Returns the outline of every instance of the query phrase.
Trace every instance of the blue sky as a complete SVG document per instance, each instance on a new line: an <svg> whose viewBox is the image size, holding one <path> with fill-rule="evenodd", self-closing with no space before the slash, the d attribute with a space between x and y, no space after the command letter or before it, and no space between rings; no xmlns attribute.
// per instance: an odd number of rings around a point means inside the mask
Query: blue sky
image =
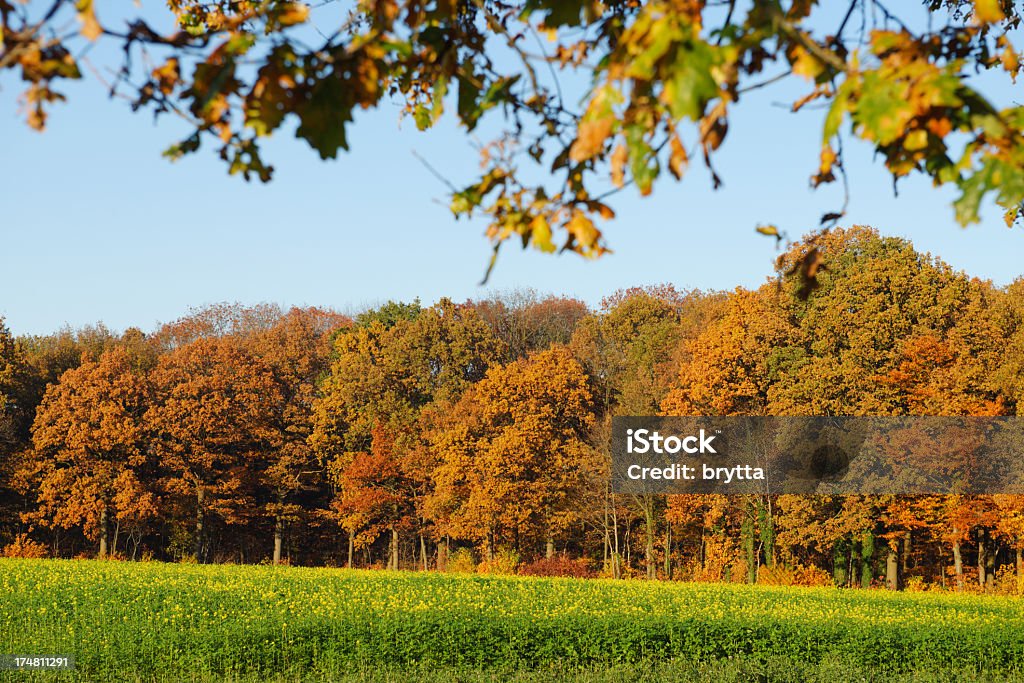
<svg viewBox="0 0 1024 683"><path fill-rule="evenodd" d="M159 155L182 131L168 118L155 124L148 113L133 114L123 101L111 100L88 73L85 82L63 88L71 102L54 110L48 131L39 135L22 125L15 101L20 84L9 75L0 79L0 274L0 314L16 334L47 333L66 323L75 326L101 321L117 330L134 324L147 330L196 306L219 301L329 306L349 312L390 299L480 298L515 286L573 295L593 304L619 287L666 282L679 286L717 289L756 285L771 273L774 242L753 232L757 223L774 222L794 236L816 228L819 216L842 203L839 188L808 189L820 142L822 111L793 114L774 104L797 92L769 88L748 94L734 111L727 140L715 162L726 186L713 193L706 173L695 162L681 184L666 177L646 199L627 189L612 201L618 217L602 226L614 253L594 262L569 254L553 257L507 245L488 286L478 285L490 254L481 223L456 222L444 204L445 187L413 157L414 150L457 184L473 179L478 156L452 118L422 134L391 105L359 114L350 135L353 150L328 163L285 130L270 141L266 154L278 170L268 186L230 176L209 149L173 165ZM951 192L933 189L925 178L906 179L894 199L891 181L866 144L852 142L847 149L853 196L845 224L868 224L889 235L901 235L967 273L1005 284L1020 276L1024 232L1006 228L996 207L986 207L983 224L961 230L952 219Z"/></svg>

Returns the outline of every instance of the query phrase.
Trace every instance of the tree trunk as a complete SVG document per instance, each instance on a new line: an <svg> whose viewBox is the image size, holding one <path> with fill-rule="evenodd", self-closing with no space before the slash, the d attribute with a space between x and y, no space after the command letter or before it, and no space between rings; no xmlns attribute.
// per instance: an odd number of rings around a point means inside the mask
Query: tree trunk
<svg viewBox="0 0 1024 683"><path fill-rule="evenodd" d="M912 531L907 531L903 539L902 558L901 569L904 582L909 575L910 563L910 558L912 550Z"/></svg>
<svg viewBox="0 0 1024 683"><path fill-rule="evenodd" d="M844 540L838 540L833 547L833 578L834 582L837 587L844 587L847 583L847 567L848 557L846 551Z"/></svg>
<svg viewBox="0 0 1024 683"><path fill-rule="evenodd" d="M424 536L421 532L419 536L420 543L420 547L422 566L423 570L426 571L428 570L428 563L426 543Z"/></svg>
<svg viewBox="0 0 1024 683"><path fill-rule="evenodd" d="M549 535L546 541L545 558L549 559L553 558L555 554L555 546L553 538Z"/></svg>
<svg viewBox="0 0 1024 683"><path fill-rule="evenodd" d="M447 571L447 561L449 553L449 537L446 535L443 542L439 544L437 549L438 553L437 564L437 569L440 571Z"/></svg>
<svg viewBox="0 0 1024 683"><path fill-rule="evenodd" d="M996 564L998 557L998 550L990 547L988 547L988 551L986 555L986 576L985 589L990 592L994 590L994 582L996 574ZM988 537L988 532L986 532L986 537Z"/></svg>
<svg viewBox="0 0 1024 683"><path fill-rule="evenodd" d="M1016 575L1019 582L1024 574L1024 549L1017 547L1015 554L1015 563Z"/></svg>
<svg viewBox="0 0 1024 683"><path fill-rule="evenodd" d="M754 525L750 515L745 512L741 526L741 539L747 570L747 583L752 584L756 582L757 566L757 559L755 550Z"/></svg>
<svg viewBox="0 0 1024 683"><path fill-rule="evenodd" d="M610 559L612 550L611 547L610 524L609 517L608 504L609 500L607 491L606 489L604 500L603 523L604 531L603 565L606 569Z"/></svg>
<svg viewBox="0 0 1024 683"><path fill-rule="evenodd" d="M872 561L874 554L874 538L872 532L866 531L863 536L861 546L861 584L862 588L870 588L872 583L873 575Z"/></svg>
<svg viewBox="0 0 1024 683"><path fill-rule="evenodd" d="M978 530L978 537L977 568L979 587L984 588L986 584L986 552L987 550L984 536L982 530Z"/></svg>
<svg viewBox="0 0 1024 683"><path fill-rule="evenodd" d="M954 561L954 568L957 586L957 589L960 590L964 587L963 568L961 545L959 538L957 538L952 545L952 550ZM954 533L956 533L957 529L954 529Z"/></svg>
<svg viewBox="0 0 1024 683"><path fill-rule="evenodd" d="M671 524L666 523L665 540L664 574L667 580L672 580L673 576L672 557L672 543Z"/></svg>
<svg viewBox="0 0 1024 683"><path fill-rule="evenodd" d="M353 567L354 551L354 533L350 532L348 534L348 545L347 564L347 568L351 569Z"/></svg>
<svg viewBox="0 0 1024 683"><path fill-rule="evenodd" d="M774 564L775 548L775 539L773 518L769 499L767 502L759 501L758 522L760 534L760 538L763 550L764 562L767 567L772 567Z"/></svg>
<svg viewBox="0 0 1024 683"><path fill-rule="evenodd" d="M613 579L621 579L621 560L617 514L617 511L614 505L614 495L612 498L612 518L614 543L613 558Z"/></svg>
<svg viewBox="0 0 1024 683"><path fill-rule="evenodd" d="M101 510L99 524L99 558L105 558L108 554L108 541L109 531L108 510L105 505Z"/></svg>
<svg viewBox="0 0 1024 683"><path fill-rule="evenodd" d="M282 557L283 535L283 521L279 514L275 517L274 538L273 560L273 564L276 565L280 564Z"/></svg>
<svg viewBox="0 0 1024 683"><path fill-rule="evenodd" d="M657 571L654 548L655 535L656 531L656 523L654 517L654 500L652 495L643 495L640 500L642 510L644 514L645 528L645 554L646 572L648 580L653 580L657 578Z"/></svg>
<svg viewBox="0 0 1024 683"><path fill-rule="evenodd" d="M899 563L898 553L890 541L888 545L888 552L886 558L886 588L893 591L897 590L899 586L898 573Z"/></svg>
<svg viewBox="0 0 1024 683"><path fill-rule="evenodd" d="M197 488L197 511L195 533L195 562L204 564L206 560L205 553L205 494L204 490L201 486Z"/></svg>
<svg viewBox="0 0 1024 683"><path fill-rule="evenodd" d="M389 558L388 569L397 571L399 568L399 535L396 528L392 528L391 531L390 556Z"/></svg>

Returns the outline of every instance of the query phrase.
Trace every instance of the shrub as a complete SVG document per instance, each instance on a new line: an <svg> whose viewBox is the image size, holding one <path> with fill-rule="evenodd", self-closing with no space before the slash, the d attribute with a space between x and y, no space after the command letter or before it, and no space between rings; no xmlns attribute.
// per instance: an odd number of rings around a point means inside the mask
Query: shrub
<svg viewBox="0 0 1024 683"><path fill-rule="evenodd" d="M992 592L997 595L1001 595L1018 596L1024 593L1024 576L1017 575L1014 565L1004 565L997 570L994 581Z"/></svg>
<svg viewBox="0 0 1024 683"><path fill-rule="evenodd" d="M452 573L474 573L476 570L476 562L472 550L465 548L459 548L449 554L445 570Z"/></svg>
<svg viewBox="0 0 1024 683"><path fill-rule="evenodd" d="M503 549L494 554L493 559L482 561L476 568L477 573L497 575L508 575L515 574L520 561L519 553L509 550Z"/></svg>
<svg viewBox="0 0 1024 683"><path fill-rule="evenodd" d="M572 559L562 555L556 555L552 557L540 559L522 565L519 569L520 575L535 576L567 577L582 578L594 578L596 574L585 559Z"/></svg>
<svg viewBox="0 0 1024 683"><path fill-rule="evenodd" d="M762 566L758 569L757 582L764 585L779 586L829 587L833 585L833 579L828 572L818 567L798 565L790 566L776 565L772 567Z"/></svg>
<svg viewBox="0 0 1024 683"><path fill-rule="evenodd" d="M48 557L49 553L45 545L33 540L26 534L21 534L14 538L13 542L4 547L0 556L11 558L40 559Z"/></svg>

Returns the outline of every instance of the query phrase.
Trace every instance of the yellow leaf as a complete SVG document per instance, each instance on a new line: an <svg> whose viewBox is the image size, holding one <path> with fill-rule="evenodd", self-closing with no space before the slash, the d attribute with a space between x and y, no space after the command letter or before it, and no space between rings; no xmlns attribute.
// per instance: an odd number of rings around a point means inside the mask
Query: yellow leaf
<svg viewBox="0 0 1024 683"><path fill-rule="evenodd" d="M579 125L578 136L570 149L570 158L574 161L579 162L591 158L601 150L605 141L612 131L614 121L611 114L597 118L585 120Z"/></svg>
<svg viewBox="0 0 1024 683"><path fill-rule="evenodd" d="M906 137L904 141L904 148L909 151L918 151L927 147L928 141L927 132L923 129L917 129L910 132Z"/></svg>
<svg viewBox="0 0 1024 683"><path fill-rule="evenodd" d="M577 137L570 149L569 155L572 160L578 162L587 160L601 152L608 137L612 134L616 121L616 115L613 107L619 96L615 89L608 85L597 90L590 101L578 128Z"/></svg>
<svg viewBox="0 0 1024 683"><path fill-rule="evenodd" d="M779 232L777 227L773 225L760 225L756 227L756 232L757 232L763 235L770 236L779 237Z"/></svg>
<svg viewBox="0 0 1024 683"><path fill-rule="evenodd" d="M815 57L801 46L797 45L789 54L789 59L792 67L793 73L802 76L812 81L816 79L824 70L822 63Z"/></svg>
<svg viewBox="0 0 1024 683"><path fill-rule="evenodd" d="M830 173L837 158L837 154L829 144L824 144L822 148L820 156L820 163L819 174L826 175Z"/></svg>
<svg viewBox="0 0 1024 683"><path fill-rule="evenodd" d="M179 63L177 58L171 57L160 67L154 69L152 73L153 77L156 81L161 92L166 95L170 95L180 79Z"/></svg>
<svg viewBox="0 0 1024 683"><path fill-rule="evenodd" d="M301 3L290 3L284 8L278 16L278 21L281 26L291 26L297 24L303 23L308 19L309 13L309 7Z"/></svg>
<svg viewBox="0 0 1024 683"><path fill-rule="evenodd" d="M1015 76L1019 66L1019 54L1013 49L1012 45L1006 47L1001 56L1001 62L1004 69Z"/></svg>
<svg viewBox="0 0 1024 683"><path fill-rule="evenodd" d="M555 251L555 246L551 241L552 233L550 226L546 217L542 214L534 217L530 224L530 229L533 243L536 248L543 252L549 253Z"/></svg>
<svg viewBox="0 0 1024 683"><path fill-rule="evenodd" d="M974 4L975 8L974 17L980 23L994 23L1006 19L999 0L975 0Z"/></svg>
<svg viewBox="0 0 1024 683"><path fill-rule="evenodd" d="M103 30L96 17L93 0L78 0L76 7L78 13L78 17L82 24L81 34L90 41L96 41L102 34Z"/></svg>
<svg viewBox="0 0 1024 683"><path fill-rule="evenodd" d="M620 143L615 149L611 157L611 174L613 185L618 188L624 187L624 171L628 158L628 151L625 145Z"/></svg>
<svg viewBox="0 0 1024 683"><path fill-rule="evenodd" d="M600 232L589 218L581 212L577 211L573 215L566 227L568 231L575 239L578 244L585 252L595 245L600 235Z"/></svg>
<svg viewBox="0 0 1024 683"><path fill-rule="evenodd" d="M669 169L672 174L677 180L681 179L685 172L688 165L688 156L684 146L679 139L677 135L673 135L670 141L670 146Z"/></svg>

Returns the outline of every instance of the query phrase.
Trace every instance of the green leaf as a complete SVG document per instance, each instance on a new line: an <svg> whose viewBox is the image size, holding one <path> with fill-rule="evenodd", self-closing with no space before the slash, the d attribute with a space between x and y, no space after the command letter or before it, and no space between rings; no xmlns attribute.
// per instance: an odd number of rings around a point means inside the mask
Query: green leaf
<svg viewBox="0 0 1024 683"><path fill-rule="evenodd" d="M702 117L708 102L719 94L718 86L711 72L715 62L713 49L701 40L692 44L691 49L681 49L677 52L676 61L671 70L671 76L664 81L663 98L673 117L677 119L685 117L695 121Z"/></svg>
<svg viewBox="0 0 1024 683"><path fill-rule="evenodd" d="M338 148L348 150L345 125L352 120L352 103L344 82L331 73L313 86L309 98L296 107L296 112L301 122L296 131L296 137L304 139L319 153L322 159L336 158Z"/></svg>
<svg viewBox="0 0 1024 683"><path fill-rule="evenodd" d="M658 176L660 169L656 156L651 147L644 138L645 128L640 125L630 125L626 131L626 140L630 163L630 170L634 182L642 194L647 196L651 191L653 182Z"/></svg>
<svg viewBox="0 0 1024 683"><path fill-rule="evenodd" d="M874 70L864 74L860 98L854 111L855 120L865 127L865 136L883 146L890 144L901 136L913 114L911 106L903 97L904 86Z"/></svg>
<svg viewBox="0 0 1024 683"><path fill-rule="evenodd" d="M980 218L979 213L980 204L984 194L988 191L983 172L979 171L960 182L961 196L954 201L955 217L957 221L962 227L979 222Z"/></svg>
<svg viewBox="0 0 1024 683"><path fill-rule="evenodd" d="M837 134L843 118L849 109L850 93L856 82L849 79L847 79L839 88L827 113L823 130L823 143L828 144L833 137Z"/></svg>
<svg viewBox="0 0 1024 683"><path fill-rule="evenodd" d="M172 161L176 161L186 154L195 152L199 149L201 141L200 134L196 132L184 140L167 148L162 154L162 156Z"/></svg>
<svg viewBox="0 0 1024 683"><path fill-rule="evenodd" d="M460 119L466 127L468 131L472 131L476 126L477 122L484 111L477 103L480 92L479 88L473 84L465 77L458 76L458 93L457 112Z"/></svg>

